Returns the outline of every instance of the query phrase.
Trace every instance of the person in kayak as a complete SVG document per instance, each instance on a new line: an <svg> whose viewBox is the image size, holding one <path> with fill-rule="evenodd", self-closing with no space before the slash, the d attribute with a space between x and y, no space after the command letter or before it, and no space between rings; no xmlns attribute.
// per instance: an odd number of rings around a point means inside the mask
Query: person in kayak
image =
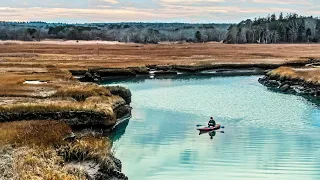
<svg viewBox="0 0 320 180"><path fill-rule="evenodd" d="M215 127L216 125L216 123L214 119L212 118L214 117L210 117L210 119L208 123L208 127Z"/></svg>

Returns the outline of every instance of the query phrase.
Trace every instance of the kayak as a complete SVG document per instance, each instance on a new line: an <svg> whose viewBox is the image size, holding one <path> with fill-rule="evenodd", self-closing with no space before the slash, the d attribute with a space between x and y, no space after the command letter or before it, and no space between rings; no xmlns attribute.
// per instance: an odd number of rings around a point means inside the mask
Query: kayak
<svg viewBox="0 0 320 180"><path fill-rule="evenodd" d="M207 132L211 131L218 130L222 127L221 126L220 124L216 124L216 126L214 127L206 127L196 129L199 130L201 132Z"/></svg>

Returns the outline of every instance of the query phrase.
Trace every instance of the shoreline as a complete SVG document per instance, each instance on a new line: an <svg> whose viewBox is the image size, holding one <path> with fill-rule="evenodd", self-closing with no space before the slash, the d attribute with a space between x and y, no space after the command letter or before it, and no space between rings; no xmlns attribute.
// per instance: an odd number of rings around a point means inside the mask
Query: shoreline
<svg viewBox="0 0 320 180"><path fill-rule="evenodd" d="M122 78L131 78L148 76L151 77L171 77L179 75L205 75L209 74L217 76L231 76L254 75L264 75L269 71L283 66L298 67L309 66L315 63L319 63L320 61L310 60L295 62L289 62L278 64L218 64L196 65L151 65L136 67L114 68L90 68L86 70L69 70L72 75L82 82L93 82L97 83L102 81L115 79Z"/></svg>
<svg viewBox="0 0 320 180"><path fill-rule="evenodd" d="M305 70L303 69L296 69L288 67L280 67L280 68L273 70L269 72L263 77L259 79L259 83L273 90L278 92L294 94L298 95L307 96L320 97L320 86L319 75L320 69L318 68ZM314 71L314 73L315 77L311 78L309 76L307 80L302 74L300 75L299 76L299 71L304 72L310 72Z"/></svg>

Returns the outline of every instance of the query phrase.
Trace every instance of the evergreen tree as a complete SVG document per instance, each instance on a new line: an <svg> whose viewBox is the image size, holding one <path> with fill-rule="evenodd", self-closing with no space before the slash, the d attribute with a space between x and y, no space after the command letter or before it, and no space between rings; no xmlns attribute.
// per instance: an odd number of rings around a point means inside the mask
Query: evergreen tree
<svg viewBox="0 0 320 180"><path fill-rule="evenodd" d="M279 16L279 20L282 21L284 19L282 11Z"/></svg>
<svg viewBox="0 0 320 180"><path fill-rule="evenodd" d="M273 13L271 16L271 22L277 21L276 20L276 15Z"/></svg>
<svg viewBox="0 0 320 180"><path fill-rule="evenodd" d="M201 39L202 41L202 36L200 31L197 31L195 34L195 35L197 42L202 42Z"/></svg>

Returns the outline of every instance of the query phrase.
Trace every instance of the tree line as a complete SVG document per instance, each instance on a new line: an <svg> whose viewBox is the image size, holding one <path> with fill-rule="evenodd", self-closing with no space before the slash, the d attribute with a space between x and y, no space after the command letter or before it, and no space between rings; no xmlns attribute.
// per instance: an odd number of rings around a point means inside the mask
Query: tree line
<svg viewBox="0 0 320 180"><path fill-rule="evenodd" d="M226 36L225 43L237 43L241 44L246 43L306 43L313 42L315 43L320 42L320 21L318 17L308 16L300 16L294 13L290 13L285 16L281 12L278 17L274 14L269 15L263 18L255 18L254 20L248 19L237 24L231 25Z"/></svg>
<svg viewBox="0 0 320 180"><path fill-rule="evenodd" d="M98 40L143 43L157 43L163 41L205 42L214 41L223 41L226 43L235 43L239 44L250 43L308 43L312 42L316 43L320 42L320 18L311 16L300 16L295 13L284 14L280 13L279 15L273 14L263 17L244 20L237 24L199 24L177 23L97 23L75 24L52 23L40 22L0 22L0 40L12 40L35 41L40 41L44 39L83 40Z"/></svg>
<svg viewBox="0 0 320 180"><path fill-rule="evenodd" d="M124 42L147 43L157 43L163 41L175 41L198 42L219 41L223 41L226 37L227 32L230 24L197 24L175 23L102 23L80 24L44 23L46 22L0 22L0 39L5 40L40 41L44 39L84 40L100 40Z"/></svg>

